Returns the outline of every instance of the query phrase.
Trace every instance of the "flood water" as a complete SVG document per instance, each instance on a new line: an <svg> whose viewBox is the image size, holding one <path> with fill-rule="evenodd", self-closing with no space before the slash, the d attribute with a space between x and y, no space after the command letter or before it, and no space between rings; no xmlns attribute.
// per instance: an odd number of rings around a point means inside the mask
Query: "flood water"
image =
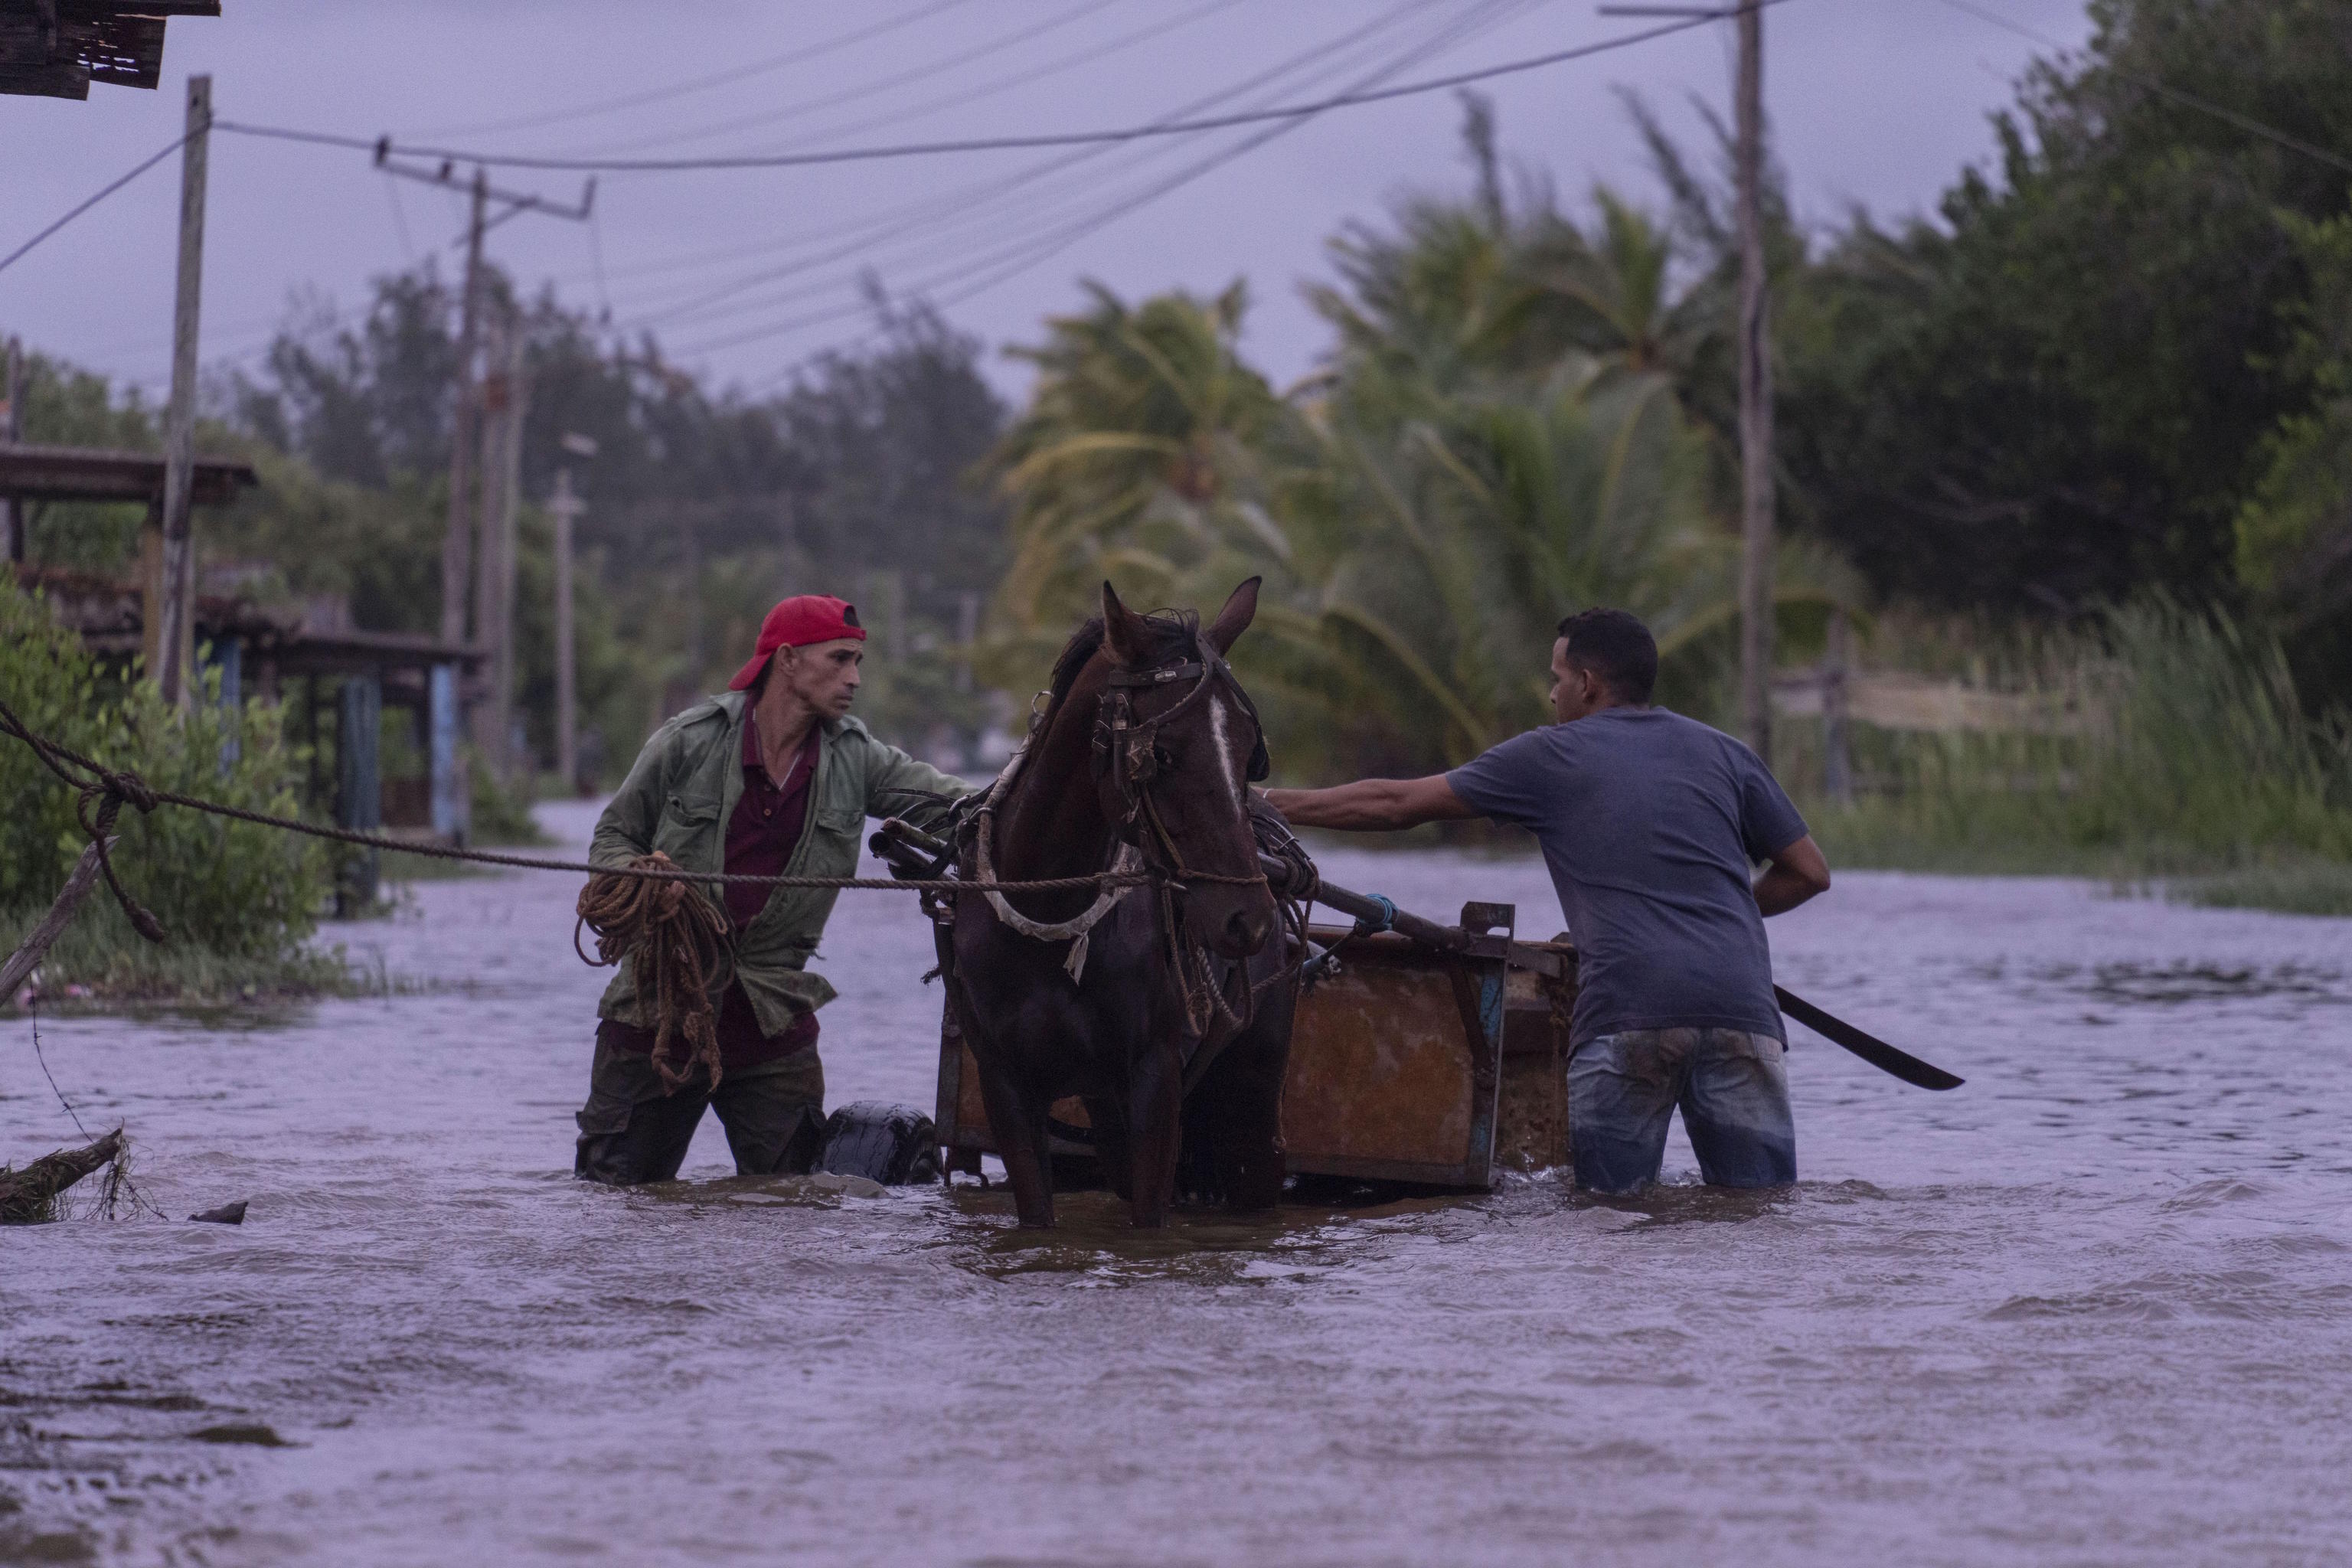
<svg viewBox="0 0 2352 1568"><path fill-rule="evenodd" d="M2181 910L2074 883L1844 875L1831 896L1771 925L1779 977L1794 990L1969 1079L1957 1093L1921 1093L1792 1028L1801 1185L1771 1198L1706 1193L1677 1130L1665 1189L1634 1204L1592 1204L1543 1175L1487 1196L1232 1224L1207 1213L1139 1237L1107 1201L1066 1200L1058 1236L1016 1237L1003 1189L856 1196L737 1180L709 1120L677 1188L625 1194L568 1176L600 975L572 956L571 878L523 873L419 886L409 916L331 933L436 992L315 1005L276 1018L45 1019L47 1061L91 1126L128 1121L142 1189L174 1217L0 1230L0 1562L437 1563L502 1562L935 1563L2342 1563L2352 1544L2352 922ZM824 1018L830 1098L931 1102L939 1001L926 931L908 898L845 894L823 962L845 995ZM1441 916L1467 898L1517 900L1523 934L1550 935L1558 910L1536 862L1334 853L1326 872ZM0 1025L0 1159L18 1161L74 1139L16 1015ZM242 1229L178 1223L192 1210L249 1197ZM590 817L567 806L550 821L577 841Z"/></svg>

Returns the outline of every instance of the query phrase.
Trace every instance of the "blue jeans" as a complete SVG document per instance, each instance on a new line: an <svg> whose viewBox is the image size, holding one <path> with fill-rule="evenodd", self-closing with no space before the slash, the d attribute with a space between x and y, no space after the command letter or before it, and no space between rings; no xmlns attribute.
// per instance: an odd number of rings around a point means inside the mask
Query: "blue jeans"
<svg viewBox="0 0 2352 1568"><path fill-rule="evenodd" d="M1567 1072L1576 1184L1604 1193L1628 1193L1658 1179L1672 1114L1678 1104L1705 1181L1711 1185L1756 1188L1795 1182L1794 1133L1781 1042L1767 1035L1712 1027L1630 1031L1595 1037L1576 1047Z"/></svg>

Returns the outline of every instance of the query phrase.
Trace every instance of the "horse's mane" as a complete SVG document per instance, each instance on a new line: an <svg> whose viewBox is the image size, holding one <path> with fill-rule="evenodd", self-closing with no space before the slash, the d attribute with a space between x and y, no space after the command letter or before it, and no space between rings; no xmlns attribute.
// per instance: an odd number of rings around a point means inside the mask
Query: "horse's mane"
<svg viewBox="0 0 2352 1568"><path fill-rule="evenodd" d="M1049 682L1047 705L1039 725L1040 731L1066 698L1081 671L1102 647L1106 635L1105 622L1099 615L1087 617L1056 657ZM1159 610L1138 616L1145 631L1146 653L1154 662L1181 658L1191 653L1198 635L1199 616L1195 610Z"/></svg>

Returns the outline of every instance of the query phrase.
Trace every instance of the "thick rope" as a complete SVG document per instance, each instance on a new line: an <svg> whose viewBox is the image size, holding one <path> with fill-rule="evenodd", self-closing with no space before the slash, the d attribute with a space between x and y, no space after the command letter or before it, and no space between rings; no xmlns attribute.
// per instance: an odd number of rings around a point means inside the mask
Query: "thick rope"
<svg viewBox="0 0 2352 1568"><path fill-rule="evenodd" d="M0 700L0 732L24 741L48 769L81 795L76 812L81 827L100 848L100 861L108 885L135 928L151 942L163 939L160 922L121 887L103 846L121 805L128 803L145 814L162 803L340 843L447 860L658 881L846 890L898 890L917 892L1055 892L1148 884L1157 879L1149 870L1110 871L1087 876L1022 881L968 881L951 879L913 879L700 872L646 864L644 857L623 867L501 853L422 843L251 810L149 786L135 772L112 770L31 730Z"/></svg>
<svg viewBox="0 0 2352 1568"><path fill-rule="evenodd" d="M728 953L730 932L725 916L709 900L677 880L626 875L626 870L668 866L666 856L640 857L627 868L596 873L579 897L574 938L576 952L582 925L595 931L597 954L591 965L612 966L634 959L633 973L640 995L651 994L656 1004L656 1038L651 1059L669 1092L674 1092L707 1066L712 1092L719 1086L722 1070L709 991ZM685 1054L674 1068L668 1052L673 1037L682 1041Z"/></svg>

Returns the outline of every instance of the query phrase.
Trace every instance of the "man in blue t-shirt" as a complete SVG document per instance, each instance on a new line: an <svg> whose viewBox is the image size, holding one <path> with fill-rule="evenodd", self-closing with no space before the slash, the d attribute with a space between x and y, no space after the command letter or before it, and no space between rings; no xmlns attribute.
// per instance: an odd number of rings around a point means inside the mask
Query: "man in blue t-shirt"
<svg viewBox="0 0 2352 1568"><path fill-rule="evenodd" d="M1806 826L1761 761L1740 742L1650 703L1658 656L1648 628L1626 612L1594 608L1561 621L1550 661L1555 723L1517 735L1449 773L1410 781L1367 780L1324 790L1267 790L1267 801L1297 826L1366 831L1482 816L1528 827L1538 839L1580 958L1568 1077L1576 1181L1586 1188L1626 1193L1658 1177L1671 1114L1678 1104L1706 1183L1751 1188L1795 1181L1794 1134L1782 1058L1786 1050L1762 921L1828 889L1831 873Z"/></svg>

